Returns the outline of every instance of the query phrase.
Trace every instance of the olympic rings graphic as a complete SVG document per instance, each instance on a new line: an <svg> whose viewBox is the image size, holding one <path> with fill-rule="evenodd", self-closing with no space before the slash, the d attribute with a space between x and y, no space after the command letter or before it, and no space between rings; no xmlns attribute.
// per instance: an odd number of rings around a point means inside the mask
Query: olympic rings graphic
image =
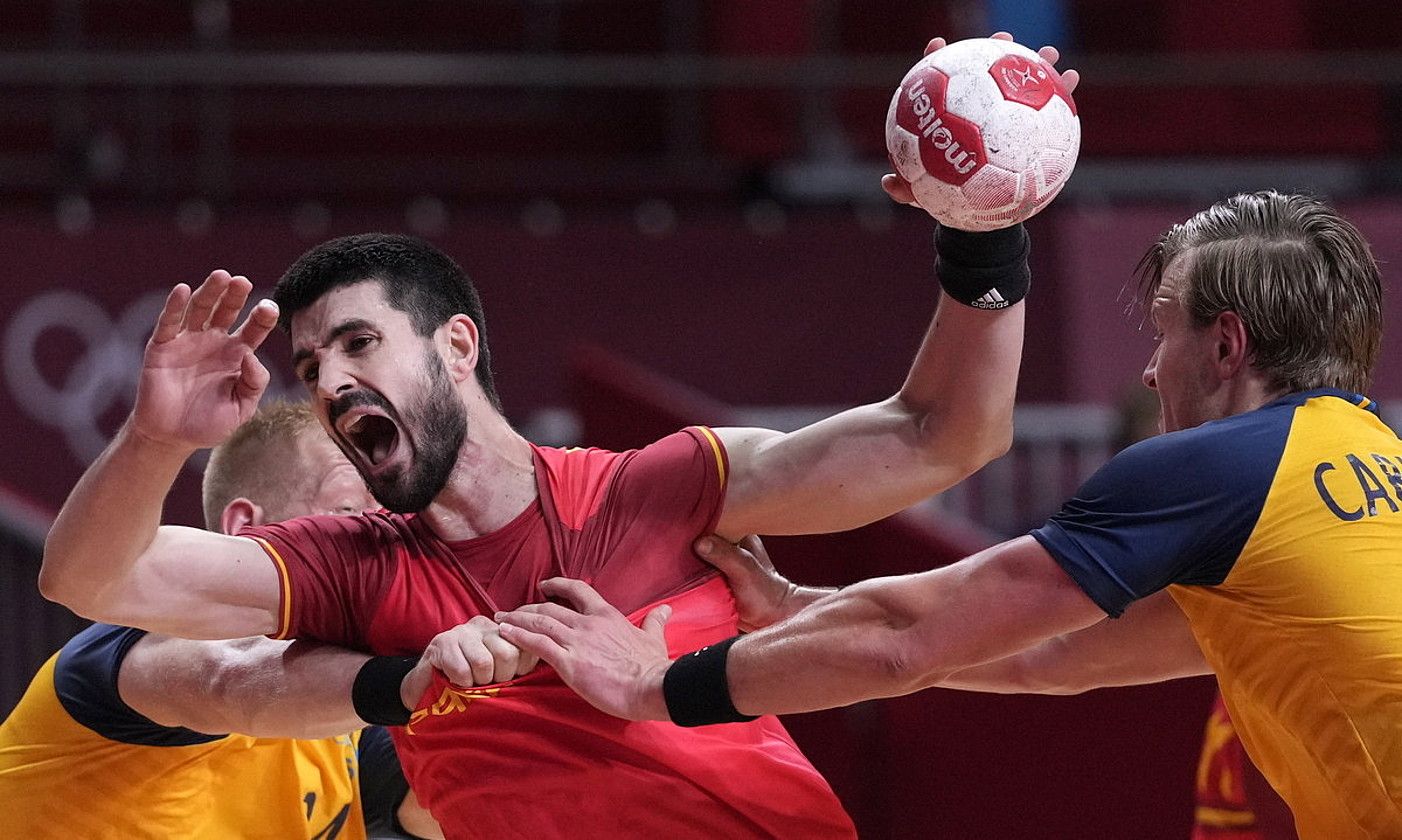
<svg viewBox="0 0 1402 840"><path fill-rule="evenodd" d="M12 397L26 414L35 421L61 431L73 456L85 465L98 456L110 439L100 426L100 420L115 406L127 411L132 406L142 362L144 346L164 303L166 292L149 292L135 299L114 321L101 305L86 295L65 289L42 293L24 303L16 312L3 338L3 373ZM46 341L54 341L57 332L77 336L82 346L81 354L59 382L53 382L40 368L41 349ZM289 389L275 373L266 393L292 399L300 399L300 388L294 385Z"/></svg>

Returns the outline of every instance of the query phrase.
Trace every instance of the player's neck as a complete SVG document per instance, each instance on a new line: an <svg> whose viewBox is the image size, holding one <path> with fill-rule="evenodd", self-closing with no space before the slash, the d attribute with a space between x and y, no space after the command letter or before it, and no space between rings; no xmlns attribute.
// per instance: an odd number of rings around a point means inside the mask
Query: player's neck
<svg viewBox="0 0 1402 840"><path fill-rule="evenodd" d="M1223 392L1224 410L1221 416L1232 416L1256 410L1284 395L1284 391L1270 387L1265 377L1252 370L1244 372L1229 382Z"/></svg>
<svg viewBox="0 0 1402 840"><path fill-rule="evenodd" d="M535 481L533 452L528 442L510 426L502 415L492 408L469 412L468 432L446 485L422 515L436 534L446 540L468 539L493 532L516 518L538 495Z"/></svg>

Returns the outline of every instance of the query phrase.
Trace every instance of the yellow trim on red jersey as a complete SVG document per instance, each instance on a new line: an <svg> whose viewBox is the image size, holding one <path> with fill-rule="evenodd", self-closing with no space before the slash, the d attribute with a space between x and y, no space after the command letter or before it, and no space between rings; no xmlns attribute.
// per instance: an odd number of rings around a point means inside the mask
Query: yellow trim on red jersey
<svg viewBox="0 0 1402 840"><path fill-rule="evenodd" d="M1256 820L1253 812L1232 810L1200 805L1195 808L1195 819L1198 825L1217 828L1230 827L1241 827L1254 825Z"/></svg>
<svg viewBox="0 0 1402 840"><path fill-rule="evenodd" d="M290 577L285 562L275 548L265 539L258 537L249 537L259 544L274 563L279 575L280 587L280 620L278 630L271 638L278 639L285 639L290 631L291 597Z"/></svg>
<svg viewBox="0 0 1402 840"><path fill-rule="evenodd" d="M720 443L712 430L704 426L694 427L700 431L711 445L717 464L720 483L723 488L726 483L726 470L724 457L722 448Z"/></svg>

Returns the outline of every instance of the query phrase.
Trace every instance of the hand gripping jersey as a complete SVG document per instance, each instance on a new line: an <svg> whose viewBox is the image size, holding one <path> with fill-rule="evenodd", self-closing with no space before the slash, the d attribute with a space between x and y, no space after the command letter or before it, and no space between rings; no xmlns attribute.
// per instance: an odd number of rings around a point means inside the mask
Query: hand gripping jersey
<svg viewBox="0 0 1402 840"><path fill-rule="evenodd" d="M0 800L6 807L1 821L4 837L100 840L266 838L270 840L363 840L366 836L356 783L358 734L319 740L255 739L240 735L209 735L155 723L124 704L117 693L117 673L123 658L145 631L99 624L82 631L41 668L16 708L0 727Z"/></svg>
<svg viewBox="0 0 1402 840"><path fill-rule="evenodd" d="M537 585L544 578L561 575L585 579L615 606L639 620L653 605L671 603L668 643L677 653L735 635L737 616L728 588L690 549L694 538L712 530L720 514L727 464L723 448L708 429L691 428L629 453L533 448L539 497L514 520L494 533L459 542L441 541L418 517L384 514L299 519L244 532L262 541L285 578L283 636L309 637L384 654L418 654L437 633L477 616L541 600ZM553 670L543 666L522 679L470 689L434 682L409 726L395 736L401 759L414 790L452 838L717 838L854 838L854 828L831 791L773 716L742 724L685 729L661 722L628 723L596 711L567 688Z"/></svg>
<svg viewBox="0 0 1402 840"><path fill-rule="evenodd" d="M1133 601L1166 587L1185 614L1207 660L1218 676L1228 710L1248 753L1293 811L1302 838L1402 837L1402 441L1378 419L1374 405L1364 397L1326 388L1286 396L1254 411L1142 442L1119 454L1086 483L1073 500L1033 535L1092 599L1114 617Z"/></svg>

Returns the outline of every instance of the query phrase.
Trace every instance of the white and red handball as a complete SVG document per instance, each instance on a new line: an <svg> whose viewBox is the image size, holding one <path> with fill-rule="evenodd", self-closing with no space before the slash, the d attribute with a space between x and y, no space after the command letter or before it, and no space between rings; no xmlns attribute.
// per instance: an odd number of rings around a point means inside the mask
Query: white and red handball
<svg viewBox="0 0 1402 840"><path fill-rule="evenodd" d="M887 149L896 172L909 183L918 203L942 224L967 231L985 231L1009 226L1035 215L1057 195L1071 174L1079 150L1080 128L1075 103L1057 71L1034 51L1010 41L984 38L956 42L927 55L906 74L890 103L886 124Z"/></svg>

